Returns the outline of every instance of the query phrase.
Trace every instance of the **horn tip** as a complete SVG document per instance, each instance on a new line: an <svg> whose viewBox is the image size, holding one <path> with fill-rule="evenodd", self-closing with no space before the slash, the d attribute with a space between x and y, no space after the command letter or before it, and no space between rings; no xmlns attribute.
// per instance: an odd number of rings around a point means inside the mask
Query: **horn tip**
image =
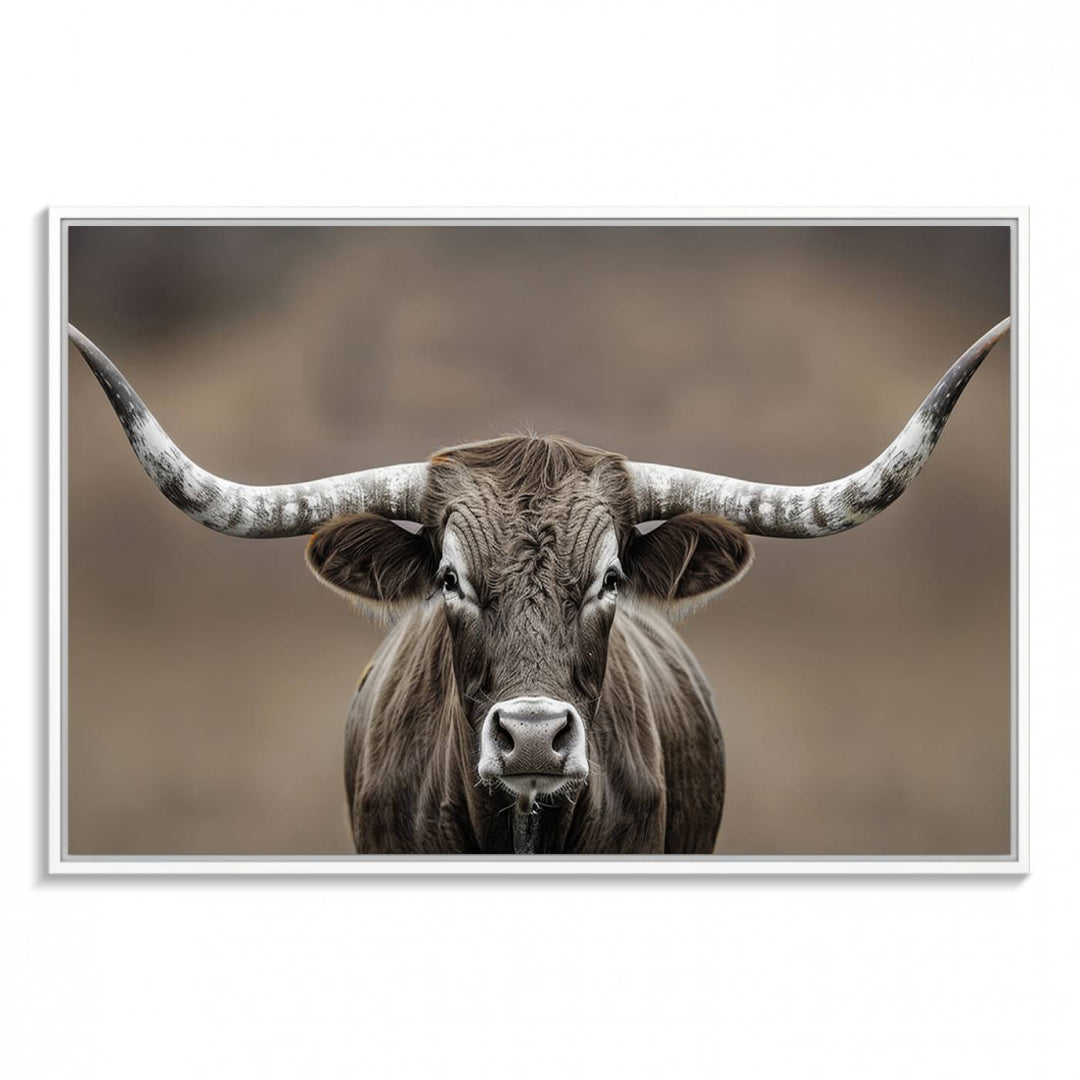
<svg viewBox="0 0 1080 1080"><path fill-rule="evenodd" d="M70 342L75 345L85 357L88 349L93 349L94 347L90 339L84 334L73 324L69 322L67 325L67 332Z"/></svg>
<svg viewBox="0 0 1080 1080"><path fill-rule="evenodd" d="M988 347L994 344L1011 329L1011 315L1006 317L993 327L985 336L985 343Z"/></svg>

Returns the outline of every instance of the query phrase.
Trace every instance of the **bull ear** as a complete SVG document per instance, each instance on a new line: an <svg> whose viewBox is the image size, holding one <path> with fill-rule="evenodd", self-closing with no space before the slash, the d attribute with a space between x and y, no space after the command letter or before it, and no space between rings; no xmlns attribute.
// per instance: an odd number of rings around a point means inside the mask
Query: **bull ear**
<svg viewBox="0 0 1080 1080"><path fill-rule="evenodd" d="M435 554L424 531L413 532L385 518L365 514L340 518L330 522L311 537L306 552L306 562L314 574L327 586L346 595L370 614L385 618L392 614L394 606L418 599L430 591L437 566Z"/></svg>
<svg viewBox="0 0 1080 1080"><path fill-rule="evenodd" d="M622 558L623 567L633 594L660 604L673 620L683 618L736 582L748 570L753 558L753 551L748 539L740 529L721 518L695 514L685 514L670 518L654 529L643 534L635 532Z"/></svg>

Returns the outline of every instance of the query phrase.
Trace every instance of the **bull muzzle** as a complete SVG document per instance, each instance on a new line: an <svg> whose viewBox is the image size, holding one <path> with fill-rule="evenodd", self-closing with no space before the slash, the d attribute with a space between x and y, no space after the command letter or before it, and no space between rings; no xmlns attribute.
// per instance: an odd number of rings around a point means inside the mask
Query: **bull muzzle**
<svg viewBox="0 0 1080 1080"><path fill-rule="evenodd" d="M520 697L498 702L488 712L481 727L479 773L482 780L501 784L519 798L530 799L540 795L550 795L586 781L588 774L585 727L578 710L570 703L545 697Z"/></svg>

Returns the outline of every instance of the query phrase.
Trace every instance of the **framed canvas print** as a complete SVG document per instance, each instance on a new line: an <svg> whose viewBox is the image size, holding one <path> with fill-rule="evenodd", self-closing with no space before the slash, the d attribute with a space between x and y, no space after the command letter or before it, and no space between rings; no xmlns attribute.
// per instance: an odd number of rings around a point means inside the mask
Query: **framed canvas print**
<svg viewBox="0 0 1080 1080"><path fill-rule="evenodd" d="M50 215L51 871L59 873L1017 873L1026 871L1026 213L1022 210L541 212L55 209Z"/></svg>

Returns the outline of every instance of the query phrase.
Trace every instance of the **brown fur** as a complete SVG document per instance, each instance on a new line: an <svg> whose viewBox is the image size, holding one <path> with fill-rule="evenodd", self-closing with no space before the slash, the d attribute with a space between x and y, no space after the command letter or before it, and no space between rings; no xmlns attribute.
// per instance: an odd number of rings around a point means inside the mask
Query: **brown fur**
<svg viewBox="0 0 1080 1080"><path fill-rule="evenodd" d="M490 704L516 695L539 694L574 703L586 725L590 774L586 786L554 797L540 810L538 852L620 853L709 852L714 846L723 804L725 754L713 699L700 669L666 619L737 579L751 560L749 544L736 528L717 519L684 514L642 537L634 527L628 477L621 457L561 438L510 437L444 451L433 460L419 535L367 516L344 519L321 529L308 549L309 565L324 581L368 607L398 617L354 698L347 723L346 780L358 853L513 852L511 797L477 784L479 724ZM445 605L435 577L448 527L468 552L468 575L477 603ZM618 605L588 601L604 534L615 536L625 577Z"/></svg>
<svg viewBox="0 0 1080 1080"><path fill-rule="evenodd" d="M642 536L629 546L624 556L624 568L641 592L663 603L673 621L681 618L737 581L752 563L752 550L744 532L722 519L695 514L684 514L667 520L664 525Z"/></svg>
<svg viewBox="0 0 1080 1080"><path fill-rule="evenodd" d="M388 520L371 515L355 515L330 522L311 538L306 551L308 565L320 580L337 591L347 594L376 615L388 614L395 605L417 598L425 591L430 591L437 561L426 536L411 534Z"/></svg>

